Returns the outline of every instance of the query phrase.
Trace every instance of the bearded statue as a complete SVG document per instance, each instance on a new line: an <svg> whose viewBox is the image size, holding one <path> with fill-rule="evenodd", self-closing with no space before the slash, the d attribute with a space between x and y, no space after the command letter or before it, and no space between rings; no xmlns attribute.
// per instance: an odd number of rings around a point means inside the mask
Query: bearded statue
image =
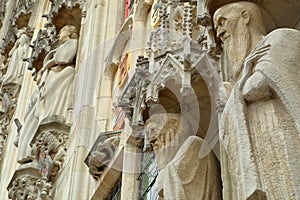
<svg viewBox="0 0 300 200"><path fill-rule="evenodd" d="M217 199L221 199L221 185L219 163L213 152L208 153L205 157L200 157L200 148L204 145L208 145L204 140L199 137L192 135L192 130L187 120L183 118L178 114L165 113L161 114L153 114L147 122L147 129L149 136L150 143L153 147L153 149L158 166L159 172L155 185L159 195L160 199L172 200L176 199L185 200L197 200L201 199L206 200Z"/></svg>
<svg viewBox="0 0 300 200"><path fill-rule="evenodd" d="M300 199L300 140L299 136L300 130L300 84L299 80L300 74L300 32L293 29L284 28L275 30L267 35L260 9L257 4L249 2L235 2L223 6L214 13L214 23L217 35L222 41L232 68L233 76L233 86L224 109L222 119L222 128L220 136L221 150L221 158L223 189L223 199Z"/></svg>

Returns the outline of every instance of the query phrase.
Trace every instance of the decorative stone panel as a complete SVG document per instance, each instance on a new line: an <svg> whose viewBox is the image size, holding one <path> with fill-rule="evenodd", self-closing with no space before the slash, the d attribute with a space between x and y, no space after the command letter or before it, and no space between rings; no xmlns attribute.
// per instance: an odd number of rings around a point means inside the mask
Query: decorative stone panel
<svg viewBox="0 0 300 200"><path fill-rule="evenodd" d="M38 129L31 142L32 149L32 153L36 158L39 170L42 176L48 180L54 182L61 169L63 165L65 155L69 145L68 142L70 127L64 123L64 120L60 119L59 116L51 116L42 121Z"/></svg>
<svg viewBox="0 0 300 200"><path fill-rule="evenodd" d="M20 169L16 171L7 189L8 189L8 195L9 199L17 200L51 200L52 198L50 197L51 183L41 176L38 169L30 167L27 168L21 169Z"/></svg>

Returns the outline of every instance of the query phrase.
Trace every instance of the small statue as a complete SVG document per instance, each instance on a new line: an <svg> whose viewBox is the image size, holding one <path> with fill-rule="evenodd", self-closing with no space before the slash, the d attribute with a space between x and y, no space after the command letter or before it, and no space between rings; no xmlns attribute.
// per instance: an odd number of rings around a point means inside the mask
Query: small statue
<svg viewBox="0 0 300 200"><path fill-rule="evenodd" d="M200 150L202 145L207 145L204 140L197 136L191 134L192 130L188 122L182 118L181 118L180 114L162 113L164 114L153 114L147 122L147 129L156 159L158 165L159 173L155 185L160 199L171 200L177 199L184 200L202 200L221 199L221 181L219 165L218 161L213 152L208 153L205 157L200 158Z"/></svg>
<svg viewBox="0 0 300 200"><path fill-rule="evenodd" d="M10 58L10 62L8 64L7 71L3 79L2 84L3 85L11 84L20 85L22 84L23 77L25 66L24 65L23 59L27 57L27 54L29 50L30 37L27 35L26 28L23 28L18 30L17 37L18 38L13 47L10 51L9 54Z"/></svg>
<svg viewBox="0 0 300 200"><path fill-rule="evenodd" d="M45 118L52 115L60 115L66 117L68 116L68 110L71 106L72 91L74 75L75 71L74 67L75 65L75 60L77 52L78 36L76 27L72 25L66 25L60 30L59 37L59 47L49 52L46 56L43 63L43 67L41 70L41 79L39 82L40 93L39 112L39 120L41 121Z"/></svg>

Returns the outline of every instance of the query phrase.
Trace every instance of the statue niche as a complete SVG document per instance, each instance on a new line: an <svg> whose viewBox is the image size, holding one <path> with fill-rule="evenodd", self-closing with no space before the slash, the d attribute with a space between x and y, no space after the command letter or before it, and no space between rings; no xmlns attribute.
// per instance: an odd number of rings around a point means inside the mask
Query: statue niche
<svg viewBox="0 0 300 200"><path fill-rule="evenodd" d="M182 118L179 114L164 113L162 114L153 114L147 122L147 129L149 136L150 142L153 148L158 165L159 173L155 185L161 199L171 200L175 199L186 200L197 200L201 199L206 200L217 199L221 199L221 189L222 191L219 165L217 159L213 153L213 152L208 153L205 157L201 158L199 156L201 145L207 145L204 140L197 136L192 135L192 130L188 122Z"/></svg>

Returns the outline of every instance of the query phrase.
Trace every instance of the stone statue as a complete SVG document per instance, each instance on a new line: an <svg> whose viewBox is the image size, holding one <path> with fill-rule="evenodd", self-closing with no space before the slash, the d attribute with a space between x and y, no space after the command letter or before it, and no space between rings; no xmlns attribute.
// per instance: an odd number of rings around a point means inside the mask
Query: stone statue
<svg viewBox="0 0 300 200"><path fill-rule="evenodd" d="M300 31L285 28L275 30L267 35L259 8L256 3L244 2L234 2L226 5L218 9L214 15L214 23L217 35L223 43L232 67L234 83L223 113L223 125L220 136L221 146L221 158L223 189L223 199L300 199L300 140L299 136L300 130L300 37Z"/></svg>
<svg viewBox="0 0 300 200"><path fill-rule="evenodd" d="M68 109L71 109L72 88L74 76L74 63L77 50L78 35L75 26L67 25L60 30L59 37L59 47L49 52L46 56L43 63L43 68L38 72L41 76L37 82L39 86L39 90L32 95L30 103L26 113L23 126L21 130L18 143L19 147L18 160L19 163L25 163L34 158L31 154L31 148L29 145L41 122L48 117L55 116L62 116L65 120L68 115Z"/></svg>
<svg viewBox="0 0 300 200"><path fill-rule="evenodd" d="M67 117L68 109L72 108L71 107L72 89L75 69L74 68L77 51L78 36L76 27L71 25L66 25L60 30L59 37L59 47L49 52L46 56L43 63L43 67L41 70L42 76L39 82L40 92L41 99L39 103L39 120L41 121L45 118L52 115L58 115L62 116Z"/></svg>
<svg viewBox="0 0 300 200"><path fill-rule="evenodd" d="M23 59L26 58L29 48L30 39L27 35L26 31L26 27L18 30L17 37L18 38L13 47L9 53L10 59L10 61L8 65L7 71L3 79L3 85L12 84L21 85L23 79L24 67Z"/></svg>
<svg viewBox="0 0 300 200"><path fill-rule="evenodd" d="M147 122L147 130L149 134L150 143L152 144L156 159L158 164L159 172L158 176L156 180L155 186L159 194L160 199L172 200L176 199L185 200L201 200L221 199L221 182L219 165L217 159L213 153L211 152L203 158L199 158L201 145L207 145L204 140L196 136L191 135L191 128L186 120L180 117L180 114L163 113L152 115L150 119Z"/></svg>

